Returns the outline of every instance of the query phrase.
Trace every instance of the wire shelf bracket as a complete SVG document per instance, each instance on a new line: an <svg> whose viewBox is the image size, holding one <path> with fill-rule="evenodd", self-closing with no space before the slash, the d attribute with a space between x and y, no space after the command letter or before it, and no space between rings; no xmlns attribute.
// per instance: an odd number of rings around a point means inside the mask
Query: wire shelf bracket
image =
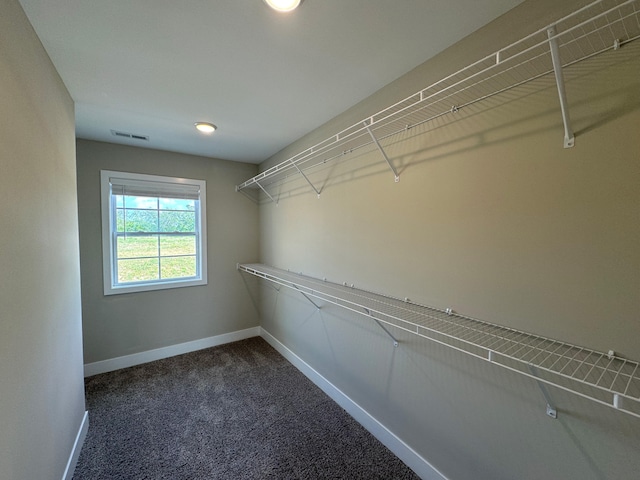
<svg viewBox="0 0 640 480"><path fill-rule="evenodd" d="M393 173L395 178L395 182L399 182L399 175L397 171L388 157L386 153L382 147L372 131L369 127L367 122L364 122L365 127L372 140L383 157L386 162Z"/></svg>
<svg viewBox="0 0 640 480"><path fill-rule="evenodd" d="M306 181L316 193L318 198L320 198L321 192L314 185L305 174L299 167L298 165L292 162L291 162L300 174Z"/></svg>
<svg viewBox="0 0 640 480"><path fill-rule="evenodd" d="M373 319L376 323L393 341L393 343L394 347L398 347L399 343L398 341L388 329L384 326L382 322L377 319L374 315L368 308L364 308L366 315Z"/></svg>
<svg viewBox="0 0 640 480"><path fill-rule="evenodd" d="M261 264L237 264L238 270L256 276L273 284L288 287L307 296L374 319L393 340L396 347L399 343L390 330L398 329L530 378L537 382L546 401L548 415L556 419L557 411L546 385L556 388L640 419L640 363L618 356L612 351L604 353L564 342L524 332L462 315L449 308L443 310L418 304L408 300L362 290L350 286L287 271ZM312 302L318 309L320 304Z"/></svg>
<svg viewBox="0 0 640 480"><path fill-rule="evenodd" d="M278 203L269 193L262 185L260 182L256 181L257 186L264 192L271 201L277 205L278 205ZM235 188L238 190L238 187Z"/></svg>
<svg viewBox="0 0 640 480"><path fill-rule="evenodd" d="M546 401L546 414L552 418L557 420L557 410L552 401L549 393L544 383L536 380L536 381L541 392ZM530 372L534 377L538 377L537 371L535 367L531 365L528 366Z"/></svg>
<svg viewBox="0 0 640 480"><path fill-rule="evenodd" d="M557 30L555 25L548 28L547 33L549 38L550 50L554 72L559 98L565 133L564 138L564 148L572 148L575 144L575 140L574 133L571 127L570 117L563 72L558 43Z"/></svg>
<svg viewBox="0 0 640 480"><path fill-rule="evenodd" d="M396 182L400 176L382 146L386 140L402 141L401 135L418 126L425 126L418 135L426 134L434 120L453 115L467 107L549 75L555 76L564 128L564 148L571 148L575 143L575 136L571 126L564 74L566 68L610 50L617 50L626 44L640 38L640 0L596 0L501 49L444 77L410 96L371 115L281 162L236 186L236 192L246 188L261 189L272 202L277 203L267 191L272 186L301 174L318 196L322 192L312 182L311 172L330 161L340 161L348 154L364 147L377 148L393 172Z"/></svg>
<svg viewBox="0 0 640 480"><path fill-rule="evenodd" d="M291 283L291 287L293 287L295 289L305 298L318 310L319 310L322 308L317 304L294 283Z"/></svg>

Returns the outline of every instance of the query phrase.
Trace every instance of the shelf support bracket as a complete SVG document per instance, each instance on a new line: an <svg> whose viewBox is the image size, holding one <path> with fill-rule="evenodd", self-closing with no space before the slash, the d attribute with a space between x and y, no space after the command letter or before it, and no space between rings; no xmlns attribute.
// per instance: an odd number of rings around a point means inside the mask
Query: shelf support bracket
<svg viewBox="0 0 640 480"><path fill-rule="evenodd" d="M236 192L238 192L242 194L247 198L251 200L252 202L257 203L258 203L258 199L254 198L243 189L239 189L237 185L236 187Z"/></svg>
<svg viewBox="0 0 640 480"><path fill-rule="evenodd" d="M255 182L259 187L269 198L269 199L277 205L278 203L267 191L257 180Z"/></svg>
<svg viewBox="0 0 640 480"><path fill-rule="evenodd" d="M307 182L312 188L316 193L319 199L321 193L313 184L300 168L298 166L294 161L290 161L291 165L293 165Z"/></svg>
<svg viewBox="0 0 640 480"><path fill-rule="evenodd" d="M564 136L564 148L570 148L574 146L575 142L575 137L572 129L570 120L563 73L557 38L556 26L552 26L547 29L547 33L549 38L550 50L555 76L560 102L561 111L563 120L565 133Z"/></svg>
<svg viewBox="0 0 640 480"><path fill-rule="evenodd" d="M395 182L399 182L399 175L397 171L389 159L386 153L380 144L367 123L364 122L365 127L370 136L371 136L372 140L384 158L390 168L394 174Z"/></svg>
<svg viewBox="0 0 640 480"><path fill-rule="evenodd" d="M307 295L296 285L292 283L291 285L312 304L316 307L317 310L320 310L322 308L319 306Z"/></svg>
<svg viewBox="0 0 640 480"><path fill-rule="evenodd" d="M536 380L537 383L546 402L546 414L552 418L557 419L557 410L554 405L547 390L545 385L541 382ZM534 377L538 377L539 376L536 369L531 365L529 365L529 370Z"/></svg>
<svg viewBox="0 0 640 480"><path fill-rule="evenodd" d="M394 347L398 347L399 343L398 341L380 321L374 316L370 310L364 307L363 307L367 315L368 316L374 320L378 325L393 341L393 343Z"/></svg>

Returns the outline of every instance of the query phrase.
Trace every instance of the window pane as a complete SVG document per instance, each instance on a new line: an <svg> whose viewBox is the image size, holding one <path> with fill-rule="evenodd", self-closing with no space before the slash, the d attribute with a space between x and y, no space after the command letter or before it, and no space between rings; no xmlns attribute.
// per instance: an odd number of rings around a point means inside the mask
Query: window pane
<svg viewBox="0 0 640 480"><path fill-rule="evenodd" d="M206 206L199 197L206 194L206 183L201 180L168 177L103 170L101 174L101 196L102 218L109 221L103 225L103 265L105 278L104 287L105 295L207 284L206 251L200 247L206 242Z"/></svg>
<svg viewBox="0 0 640 480"><path fill-rule="evenodd" d="M196 260L195 256L188 256L186 257L169 257L167 258L163 257L160 259L161 265L161 276L163 279L187 277L196 277Z"/></svg>
<svg viewBox="0 0 640 480"><path fill-rule="evenodd" d="M162 210L186 210L195 211L195 200L184 199L166 198L159 198L159 208Z"/></svg>
<svg viewBox="0 0 640 480"><path fill-rule="evenodd" d="M118 282L121 283L134 282L148 280L156 280L159 278L158 265L158 258L152 259L128 259L118 260Z"/></svg>
<svg viewBox="0 0 640 480"><path fill-rule="evenodd" d="M158 236L135 237L129 236L127 237L117 237L117 254L118 258L128 258L145 257L158 256Z"/></svg>
<svg viewBox="0 0 640 480"><path fill-rule="evenodd" d="M195 212L165 211L159 211L160 221L160 231L167 232L195 232Z"/></svg>
<svg viewBox="0 0 640 480"><path fill-rule="evenodd" d="M154 210L158 208L158 197L134 196L125 196L125 208L150 209Z"/></svg>
<svg viewBox="0 0 640 480"><path fill-rule="evenodd" d="M118 218L122 217L122 223L125 229L118 231L135 232L158 232L158 210L133 210L127 209L125 210L118 210ZM117 223L120 225L120 221Z"/></svg>
<svg viewBox="0 0 640 480"><path fill-rule="evenodd" d="M186 255L196 255L196 239L195 235L189 235L187 236L160 236L160 255L163 256Z"/></svg>
<svg viewBox="0 0 640 480"><path fill-rule="evenodd" d="M124 232L124 210L119 208L118 208L116 212L116 232Z"/></svg>

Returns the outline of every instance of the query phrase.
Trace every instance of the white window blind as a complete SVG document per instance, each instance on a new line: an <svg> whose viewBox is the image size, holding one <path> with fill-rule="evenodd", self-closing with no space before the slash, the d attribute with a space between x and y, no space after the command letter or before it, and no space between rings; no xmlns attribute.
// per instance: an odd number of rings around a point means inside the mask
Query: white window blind
<svg viewBox="0 0 640 480"><path fill-rule="evenodd" d="M149 197L153 197L176 198L198 200L200 197L200 184L190 183L184 179L178 179L186 182L184 183L175 183L147 180L147 181L123 178L114 176L109 176L109 182L111 189L112 195L144 196Z"/></svg>

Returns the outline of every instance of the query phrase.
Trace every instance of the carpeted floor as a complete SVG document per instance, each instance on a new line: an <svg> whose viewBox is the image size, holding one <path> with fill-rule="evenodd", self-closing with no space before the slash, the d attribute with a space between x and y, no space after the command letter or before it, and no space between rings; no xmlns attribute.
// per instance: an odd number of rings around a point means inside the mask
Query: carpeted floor
<svg viewBox="0 0 640 480"><path fill-rule="evenodd" d="M73 479L147 479L151 480L170 479L418 479L413 472L260 337L242 341L88 378L86 382L87 407L89 411L90 428L77 465Z"/></svg>

